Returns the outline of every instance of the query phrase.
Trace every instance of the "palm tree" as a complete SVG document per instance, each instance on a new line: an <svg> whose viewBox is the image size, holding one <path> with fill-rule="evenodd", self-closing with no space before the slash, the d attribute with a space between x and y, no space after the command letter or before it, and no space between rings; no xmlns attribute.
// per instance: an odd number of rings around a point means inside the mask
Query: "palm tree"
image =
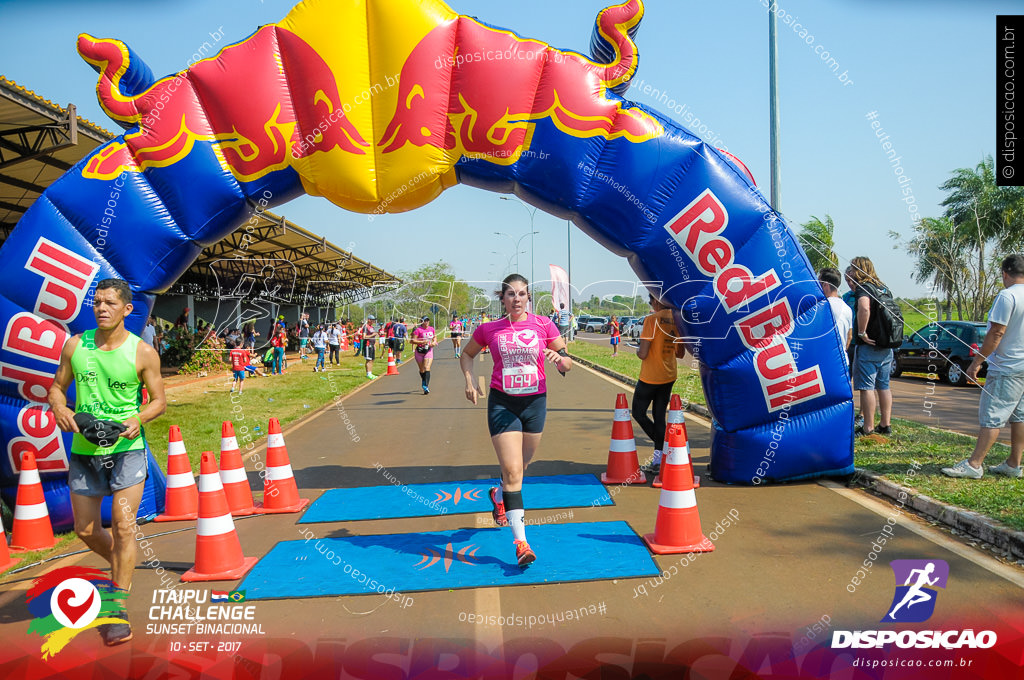
<svg viewBox="0 0 1024 680"><path fill-rule="evenodd" d="M950 193L942 203L946 208L944 215L958 230L962 230L965 241L976 253L977 284L970 304L975 318L984 311L994 283L989 271L992 264L985 254L991 248L1005 253L1018 248L1024 241L1024 187L997 187L993 157L988 155L973 169L961 168L954 171L953 176L938 188Z"/></svg>
<svg viewBox="0 0 1024 680"><path fill-rule="evenodd" d="M931 280L933 289L940 292L945 299L943 307L945 320L951 319L951 306L955 303L959 320L963 320L963 313L966 303L965 292L971 289L972 272L970 265L971 247L962 230L958 231L950 219L944 218L922 218L914 227L914 236L908 243L909 252L917 258L917 267L913 274L914 281L921 283Z"/></svg>
<svg viewBox="0 0 1024 680"><path fill-rule="evenodd" d="M819 272L822 268L838 266L838 257L834 251L834 224L832 218L826 213L824 221L812 215L810 220L802 224L801 228L796 237L807 256L814 272Z"/></svg>

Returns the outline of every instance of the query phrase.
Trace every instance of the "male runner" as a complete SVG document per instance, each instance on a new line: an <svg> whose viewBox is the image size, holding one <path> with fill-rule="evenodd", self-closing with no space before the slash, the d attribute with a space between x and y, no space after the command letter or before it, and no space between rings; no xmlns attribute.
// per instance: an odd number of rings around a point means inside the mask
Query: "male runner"
<svg viewBox="0 0 1024 680"><path fill-rule="evenodd" d="M97 328L72 337L65 343L48 400L61 431L75 433L72 441L68 482L76 532L87 546L111 564L112 581L121 589L130 591L136 556L134 533L137 511L147 473L147 456L143 425L164 413L166 404L159 357L154 348L124 328L124 320L132 311L132 293L127 283L119 279L104 279L97 283L93 304ZM101 625L100 631L106 645L120 644L133 639L129 623ZM101 523L101 504L105 496L113 496L112 532L105 531ZM73 380L76 387L75 409L68 408L66 394ZM141 407L142 386L148 390L149 402ZM127 621L126 611L117 616Z"/></svg>

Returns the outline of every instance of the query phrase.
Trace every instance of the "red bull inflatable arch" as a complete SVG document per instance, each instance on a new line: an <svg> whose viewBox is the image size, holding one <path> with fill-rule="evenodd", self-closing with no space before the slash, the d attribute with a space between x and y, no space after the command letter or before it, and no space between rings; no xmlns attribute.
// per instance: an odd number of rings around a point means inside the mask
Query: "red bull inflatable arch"
<svg viewBox="0 0 1024 680"><path fill-rule="evenodd" d="M51 516L59 529L72 526L65 479L70 438L58 431L45 399L67 335L92 327L91 294L99 278L121 277L130 283L135 295L129 330L140 332L156 294L169 288L203 250L243 224L252 211L287 202L301 193L323 196L340 207L362 213L411 211L458 183L511 194L573 223L610 250L627 258L638 276L678 309L676 325L699 364L712 421L711 473L725 483L754 484L852 473L852 395L833 319L807 260L786 224L770 207L743 166L660 113L623 99L639 63L634 36L644 11L642 0L629 0L598 13L589 58L456 14L440 0L306 0L282 19L180 72L156 80L135 52L118 40L79 36L79 54L99 72L98 97L105 111L127 131L62 175L29 209L0 251L8 282L0 299L3 344L0 350L0 430L5 450L0 469L3 497L13 503L19 454L32 449L43 473ZM152 512L161 492L159 475L150 482L141 513Z"/></svg>

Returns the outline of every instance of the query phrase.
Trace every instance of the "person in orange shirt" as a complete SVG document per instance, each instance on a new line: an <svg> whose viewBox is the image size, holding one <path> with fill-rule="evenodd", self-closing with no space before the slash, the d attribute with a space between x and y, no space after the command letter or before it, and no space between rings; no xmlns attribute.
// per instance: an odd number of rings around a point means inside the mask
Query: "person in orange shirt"
<svg viewBox="0 0 1024 680"><path fill-rule="evenodd" d="M652 294L649 301L653 312L645 319L636 356L642 361L639 379L634 392L632 406L632 415L643 431L654 443L655 448L652 463L647 469L656 473L660 467L665 436L667 411L671 397L673 385L677 377L677 359L685 354L685 347L676 341L677 336L672 308L665 305ZM653 419L647 413L651 407Z"/></svg>

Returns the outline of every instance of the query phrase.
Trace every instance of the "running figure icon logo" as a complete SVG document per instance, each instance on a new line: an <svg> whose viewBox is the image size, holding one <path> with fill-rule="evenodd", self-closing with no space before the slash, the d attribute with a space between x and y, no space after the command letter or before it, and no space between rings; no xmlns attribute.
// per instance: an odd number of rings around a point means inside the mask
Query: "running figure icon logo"
<svg viewBox="0 0 1024 680"><path fill-rule="evenodd" d="M889 563L894 572L896 585L894 596L887 613L880 622L895 622L908 623L925 621L933 615L938 592L937 588L945 588L948 580L949 566L944 560L895 560Z"/></svg>

